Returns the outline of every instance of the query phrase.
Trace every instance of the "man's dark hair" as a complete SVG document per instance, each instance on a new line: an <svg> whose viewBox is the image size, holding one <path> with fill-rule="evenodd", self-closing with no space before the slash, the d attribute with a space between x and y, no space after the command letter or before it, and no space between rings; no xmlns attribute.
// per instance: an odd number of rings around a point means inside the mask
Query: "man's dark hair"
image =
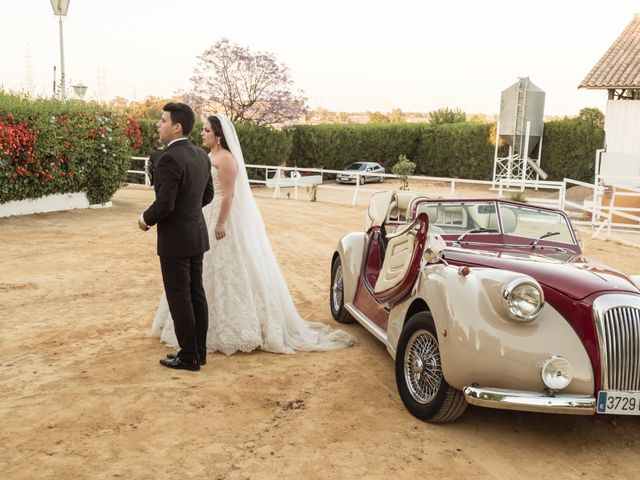
<svg viewBox="0 0 640 480"><path fill-rule="evenodd" d="M182 103L170 102L163 107L163 111L169 111L172 124L180 123L182 127L183 135L187 138L193 129L195 122L195 114L189 105Z"/></svg>

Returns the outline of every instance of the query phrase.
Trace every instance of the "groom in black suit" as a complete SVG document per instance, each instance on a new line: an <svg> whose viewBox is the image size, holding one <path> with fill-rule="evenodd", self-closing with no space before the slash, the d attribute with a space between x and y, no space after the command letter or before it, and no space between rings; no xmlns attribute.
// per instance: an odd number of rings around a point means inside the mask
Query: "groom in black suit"
<svg viewBox="0 0 640 480"><path fill-rule="evenodd" d="M171 355L159 361L164 367L199 371L201 365L206 363L206 340L208 325L208 308L202 281L202 267L203 255L209 248L208 234L201 208L211 202L214 194L212 181L210 160L204 150L191 144L187 138L195 123L195 115L191 108L183 103L169 103L163 107L163 114L157 125L160 140L166 147L155 163L154 185L156 200L139 218L139 227L145 231L157 223L157 252L159 256L164 287L180 349L177 355Z"/></svg>

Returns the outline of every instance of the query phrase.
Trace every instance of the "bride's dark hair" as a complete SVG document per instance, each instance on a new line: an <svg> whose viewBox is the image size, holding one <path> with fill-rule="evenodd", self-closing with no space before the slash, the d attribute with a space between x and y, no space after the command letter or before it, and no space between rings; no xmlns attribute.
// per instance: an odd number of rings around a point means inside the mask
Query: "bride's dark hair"
<svg viewBox="0 0 640 480"><path fill-rule="evenodd" d="M225 137L221 123L217 116L212 115L207 118L212 128L213 132L216 137L220 137L220 145L226 150L230 151Z"/></svg>

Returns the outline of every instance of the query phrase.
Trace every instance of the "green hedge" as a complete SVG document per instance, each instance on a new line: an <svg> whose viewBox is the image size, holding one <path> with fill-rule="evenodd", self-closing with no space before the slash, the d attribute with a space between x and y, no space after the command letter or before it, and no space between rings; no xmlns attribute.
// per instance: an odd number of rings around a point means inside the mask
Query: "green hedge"
<svg viewBox="0 0 640 480"><path fill-rule="evenodd" d="M287 131L279 131L271 128L254 126L249 124L237 123L235 127L242 147L245 162L249 164L278 165L289 159L292 145L292 134ZM158 136L155 126L158 120L148 119L140 119L136 121L140 127L142 138L142 144L135 152L135 156L148 156L156 147ZM202 122L197 121L188 139L194 144L202 147L202 140L201 136Z"/></svg>
<svg viewBox="0 0 640 480"><path fill-rule="evenodd" d="M495 124L461 122L452 124L432 124L298 125L284 131L238 123L236 127L246 163L276 165L286 162L288 166L307 167L319 167L338 170L355 161L376 161L383 165L389 173L402 153L416 163L416 174L429 176L491 180L493 168ZM545 123L542 156L542 167L549 175L549 180L561 180L565 177L592 182L595 151L603 146L604 130L583 118L572 118ZM157 137L155 129L156 120L138 120L143 136L143 146L137 154L146 156L154 147ZM193 143L201 145L201 123L197 123L190 137ZM508 155L508 147L500 146L499 156Z"/></svg>
<svg viewBox="0 0 640 480"><path fill-rule="evenodd" d="M568 178L593 183L595 170L595 154L597 149L604 148L604 129L582 118L572 118L544 123L541 166L549 176L548 180L562 180Z"/></svg>
<svg viewBox="0 0 640 480"><path fill-rule="evenodd" d="M101 104L47 99L29 99L0 92L0 202L40 197L47 194L84 191L92 203L107 202L121 184L129 167L131 155L147 156L155 147L157 140L156 119L133 121ZM353 161L378 161L390 171L400 155L405 155L416 164L416 173L430 176L490 179L492 175L495 125L464 122L452 124L322 125L317 126L299 125L283 131L240 123L235 125L241 142L246 163L269 165L279 165L285 162L290 166L341 169ZM595 151L604 145L604 132L602 127L584 117L549 122L545 124L542 155L542 167L549 175L549 180L561 180L565 177L592 182ZM201 146L201 125L198 121L190 137L191 142ZM507 147L501 147L500 154L505 156Z"/></svg>
<svg viewBox="0 0 640 480"><path fill-rule="evenodd" d="M484 180L490 180L492 176L495 145L495 125L466 122L459 123L436 125L429 125L423 129L416 155L412 160L416 163L416 174L432 176ZM507 154L506 149L502 148L499 153Z"/></svg>
<svg viewBox="0 0 640 480"><path fill-rule="evenodd" d="M47 194L73 192L85 192L91 203L102 203L108 201L123 182L132 152L132 147L139 141L140 133L137 124L125 116L112 112L101 104L45 99L30 99L0 92L0 203L39 197Z"/></svg>
<svg viewBox="0 0 640 480"><path fill-rule="evenodd" d="M375 161L381 163L389 172L401 153L416 163L416 174L430 176L490 180L492 176L495 145L495 124L466 122L450 124L342 125L297 126L293 128L293 144L289 164L301 167L323 167L329 169L341 169L353 161ZM589 182L593 181L595 152L604 144L604 129L580 117L545 123L542 153L542 167L549 175L549 180L561 180L566 177ZM501 145L497 154L505 157L508 153L508 146Z"/></svg>
<svg viewBox="0 0 640 480"><path fill-rule="evenodd" d="M322 167L328 169L341 169L355 161L377 161L389 170L397 160L399 155L404 154L410 159L415 159L424 125L321 125L315 126L301 125L294 127L292 147L290 158L288 162L289 166L308 167Z"/></svg>

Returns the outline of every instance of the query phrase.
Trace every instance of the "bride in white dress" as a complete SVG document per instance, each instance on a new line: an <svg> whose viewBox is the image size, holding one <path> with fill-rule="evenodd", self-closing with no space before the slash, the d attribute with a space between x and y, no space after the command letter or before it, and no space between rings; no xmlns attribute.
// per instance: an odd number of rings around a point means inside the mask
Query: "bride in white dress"
<svg viewBox="0 0 640 480"><path fill-rule="evenodd" d="M211 245L203 260L203 282L209 309L209 325L206 345L209 352L219 351L228 356L239 351L248 352L259 349L270 352L291 354L297 351L324 351L352 346L356 340L352 335L320 323L307 322L300 317L294 305L284 278L267 237L263 221L250 189L243 156L234 126L224 115L217 114L210 117L204 122L202 134L204 145L211 149L212 173L215 194L212 202L203 208ZM178 347L166 298L163 293L153 324L152 333L171 346Z"/></svg>

